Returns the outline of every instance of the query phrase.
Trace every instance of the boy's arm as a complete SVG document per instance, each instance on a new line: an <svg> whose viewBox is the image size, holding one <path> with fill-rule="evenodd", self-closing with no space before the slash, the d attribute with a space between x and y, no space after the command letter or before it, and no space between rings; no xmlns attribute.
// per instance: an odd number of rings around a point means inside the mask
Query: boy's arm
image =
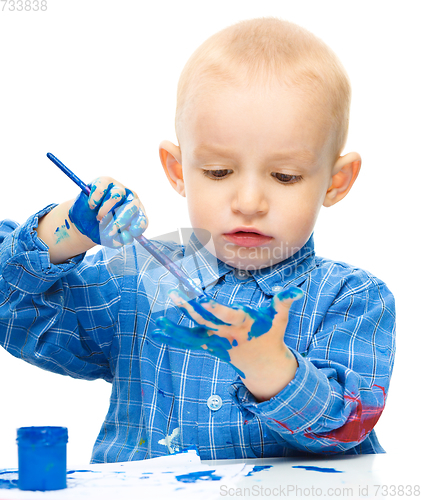
<svg viewBox="0 0 422 500"><path fill-rule="evenodd" d="M153 332L156 339L179 347L202 348L226 361L234 364L237 371L239 366L246 366L245 373L239 371L243 381L236 382L234 396L239 405L258 417L266 425L273 439L283 445L287 443L293 448L316 453L345 451L361 443L369 434L383 411L388 390L394 358L395 340L395 317L393 296L384 284L372 278L353 285L346 283L341 294L334 295L326 290L320 292L325 297L332 296L332 302L327 304L327 311L323 311L320 300L318 315L323 321L309 341L309 351L302 355L292 348L288 348L298 364L293 378L286 384L281 376L282 389L271 398L262 398L259 383L259 372L252 382L258 386L258 398L254 394L248 381L248 366L235 361L238 341L220 338L215 334L231 328L217 321L224 319L229 323L229 316L217 314L218 306L214 307L217 322L203 313L201 323L206 317L208 325L202 329L198 325L195 329L181 328L171 336L174 325L164 320L157 321L160 331ZM307 325L300 320L289 327L298 330L293 337L309 336L309 331L299 331ZM305 302L300 313L301 301L295 304L295 317L312 316L313 311L306 310ZM234 319L245 306L238 308L232 306ZM265 319L266 314L255 316L260 325ZM199 319L192 310L186 310L191 319ZM197 337L196 346L192 347L193 337ZM276 332L270 329L262 337ZM247 341L252 346L256 339L252 338ZM211 331L209 320L215 322ZM256 351L257 357L263 356L261 352ZM281 330L280 339L285 334ZM209 313L213 309L207 306Z"/></svg>
<svg viewBox="0 0 422 500"><path fill-rule="evenodd" d="M81 233L70 220L69 211L74 203L74 200L70 200L57 206L47 214L41 218L36 229L39 238L48 246L50 259L51 263L55 264L62 263L75 256L86 253L86 251L95 246L95 243L89 238Z"/></svg>
<svg viewBox="0 0 422 500"><path fill-rule="evenodd" d="M133 235L140 235L146 226L146 218L140 209L141 205L136 195L112 179L103 176L92 183L90 196L81 193L76 199L54 207L50 206L29 219L26 223L20 226L10 221L0 223L0 344L12 354L40 367L56 372L80 378L104 378L111 381L108 355L117 322L120 293L120 276L110 276L111 271L98 255L88 259L95 261L91 267L86 260L81 271L77 268L86 250L99 243L113 247L119 247L131 241ZM112 305L106 297L115 296Z"/></svg>
<svg viewBox="0 0 422 500"><path fill-rule="evenodd" d="M114 335L119 308L119 277L115 276L113 280L108 279L109 270L98 254L89 258L93 265L85 261L82 272L78 270L84 256L80 255L56 266L50 262L47 247L36 235L37 223L54 208L50 205L20 226L12 221L0 221L0 345L16 357L47 370L77 378L91 379L102 378L110 382L112 378L109 363L109 352ZM116 297L112 304L105 298L111 295ZM78 314L88 310L90 314Z"/></svg>
<svg viewBox="0 0 422 500"><path fill-rule="evenodd" d="M300 353L291 349L299 364L295 378L275 397L268 401L260 403L253 397L243 384L237 384L235 397L237 401L267 424L274 438L289 443L291 447L316 453L336 453L346 451L358 445L368 437L384 410L393 367L395 350L395 310L394 297L385 284L375 279L371 279L364 283L356 284L346 283L342 293L337 296L325 313L321 324L313 335L307 353ZM380 445L372 443L375 450Z"/></svg>

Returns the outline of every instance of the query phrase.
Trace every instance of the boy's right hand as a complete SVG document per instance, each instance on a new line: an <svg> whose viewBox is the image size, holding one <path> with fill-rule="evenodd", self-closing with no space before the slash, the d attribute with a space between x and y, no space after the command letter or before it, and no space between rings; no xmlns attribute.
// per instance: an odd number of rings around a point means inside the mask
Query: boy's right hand
<svg viewBox="0 0 422 500"><path fill-rule="evenodd" d="M81 192L69 210L69 217L71 221L81 233L89 238L95 243L116 248L131 242L133 238L141 235L145 230L148 224L144 209L137 195L115 180L109 177L98 177L89 186L91 190L89 198L85 193Z"/></svg>

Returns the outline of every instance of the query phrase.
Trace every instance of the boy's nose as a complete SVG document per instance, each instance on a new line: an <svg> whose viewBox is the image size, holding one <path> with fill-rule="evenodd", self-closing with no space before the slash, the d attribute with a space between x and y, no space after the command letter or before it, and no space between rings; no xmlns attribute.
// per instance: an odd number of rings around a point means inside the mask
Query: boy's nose
<svg viewBox="0 0 422 500"><path fill-rule="evenodd" d="M232 202L232 210L246 215L264 214L269 210L268 201L264 191L257 181L251 181L247 183L241 183L234 194Z"/></svg>

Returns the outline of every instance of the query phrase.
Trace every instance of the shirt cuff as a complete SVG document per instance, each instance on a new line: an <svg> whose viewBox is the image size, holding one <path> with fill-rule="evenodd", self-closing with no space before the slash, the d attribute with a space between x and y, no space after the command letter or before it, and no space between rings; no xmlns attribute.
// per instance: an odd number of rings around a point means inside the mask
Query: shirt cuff
<svg viewBox="0 0 422 500"><path fill-rule="evenodd" d="M234 383L231 388L231 394L237 404L262 419L266 419L268 425L279 433L294 434L302 432L319 420L326 410L329 404L331 396L330 384L326 375L313 365L311 361L301 356L297 351L290 349L292 353L296 358L298 365L295 376L292 381L275 396L267 401L259 402L240 380Z"/></svg>
<svg viewBox="0 0 422 500"><path fill-rule="evenodd" d="M83 259L85 254L79 255L59 264L51 264L49 256L48 247L38 236L36 230L39 219L48 213L57 205L53 203L31 217L22 225L15 229L2 243L0 255L0 268L4 279L12 287L27 293L35 294L44 292L50 288L51 284L74 269Z"/></svg>

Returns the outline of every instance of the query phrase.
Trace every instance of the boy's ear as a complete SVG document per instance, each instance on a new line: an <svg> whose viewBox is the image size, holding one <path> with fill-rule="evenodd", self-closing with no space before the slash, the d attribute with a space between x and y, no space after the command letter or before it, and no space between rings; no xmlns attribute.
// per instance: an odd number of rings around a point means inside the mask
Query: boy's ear
<svg viewBox="0 0 422 500"><path fill-rule="evenodd" d="M168 180L172 186L180 195L185 197L185 188L181 160L181 151L179 146L177 146L169 141L165 140L160 143L159 150L160 159Z"/></svg>
<svg viewBox="0 0 422 500"><path fill-rule="evenodd" d="M339 157L333 168L333 174L331 180L331 185L327 191L323 204L324 206L329 207L333 205L345 197L353 185L359 173L361 166L361 158L358 153L352 152L354 153L349 153L344 156Z"/></svg>

